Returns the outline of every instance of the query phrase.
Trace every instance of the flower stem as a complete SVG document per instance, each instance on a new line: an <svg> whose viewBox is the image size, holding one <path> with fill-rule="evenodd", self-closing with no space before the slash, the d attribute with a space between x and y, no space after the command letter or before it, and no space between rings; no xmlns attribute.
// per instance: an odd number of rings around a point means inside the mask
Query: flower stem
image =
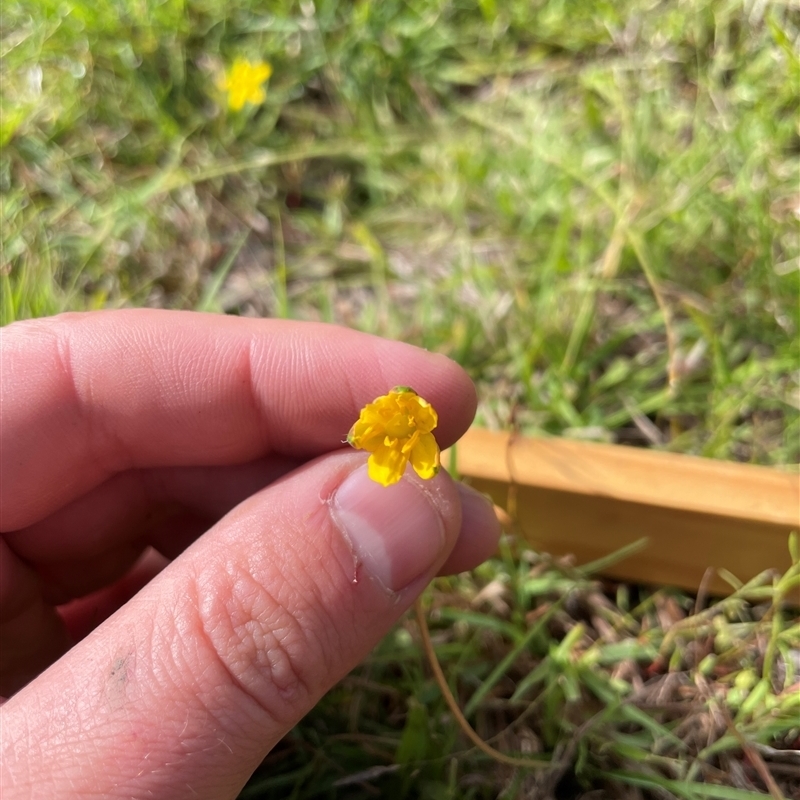
<svg viewBox="0 0 800 800"><path fill-rule="evenodd" d="M532 769L541 769L550 766L549 760L511 756L503 753L489 745L478 735L464 716L457 702L450 689L434 649L421 600L417 599L414 604L414 609L422 640L424 650L438 685L447 704L462 731L477 748L494 760L511 766Z"/></svg>

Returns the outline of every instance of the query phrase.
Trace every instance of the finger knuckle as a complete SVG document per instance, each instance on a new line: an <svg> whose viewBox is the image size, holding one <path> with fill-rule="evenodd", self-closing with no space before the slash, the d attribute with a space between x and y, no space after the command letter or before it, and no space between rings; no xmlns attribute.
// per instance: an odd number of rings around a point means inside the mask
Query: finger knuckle
<svg viewBox="0 0 800 800"><path fill-rule="evenodd" d="M281 724L291 724L318 699L317 679L319 665L310 655L318 656L326 650L313 640L313 631L326 629L318 621L309 619L320 614L319 610L292 591L290 582L282 578L269 583L281 587L277 595L241 567L226 564L205 569L196 576L195 582L197 625L212 659L223 671L223 677L238 687L272 719Z"/></svg>

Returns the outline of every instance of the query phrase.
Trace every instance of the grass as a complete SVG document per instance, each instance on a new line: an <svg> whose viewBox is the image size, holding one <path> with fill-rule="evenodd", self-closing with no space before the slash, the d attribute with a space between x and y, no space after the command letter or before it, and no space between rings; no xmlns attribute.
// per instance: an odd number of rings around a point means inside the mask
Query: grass
<svg viewBox="0 0 800 800"><path fill-rule="evenodd" d="M6 1L2 10L0 144L2 246L0 323L72 309L144 305L333 321L443 351L467 368L480 389L480 424L650 447L792 468L800 459L800 292L798 91L800 14L790 3L720 1L606 3L428 0L347 3L238 0ZM577 796L592 784L613 797L748 797L767 788L755 767L766 760L789 797L799 768L775 752L797 744L797 709L791 696L800 632L782 607L796 572L697 611L685 594L606 585L522 551L510 534L504 556L471 575L438 583L429 598L439 658L480 733L506 750L547 753L553 768L536 774L495 765L465 747L423 662L413 625L405 623L278 748L244 794L250 797L374 796L467 797ZM225 67L240 56L269 61L274 69L264 105L229 114L216 83Z"/></svg>

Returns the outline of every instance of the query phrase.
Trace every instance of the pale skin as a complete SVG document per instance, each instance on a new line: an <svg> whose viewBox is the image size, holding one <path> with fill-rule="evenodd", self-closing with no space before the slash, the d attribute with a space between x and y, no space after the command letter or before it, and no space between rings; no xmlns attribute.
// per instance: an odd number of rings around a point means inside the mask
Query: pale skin
<svg viewBox="0 0 800 800"><path fill-rule="evenodd" d="M446 448L468 428L475 410L475 392L465 372L443 356L336 327L163 311L134 310L70 315L13 324L0 333L0 694L8 699L0 709L0 793L5 800L20 798L234 798L271 747L306 714L326 691L369 653L435 575L470 570L495 550L499 529L489 504L442 473L425 483L409 473L389 489L367 481L366 456L341 444L363 405L397 385L412 385L440 414L436 438Z"/></svg>

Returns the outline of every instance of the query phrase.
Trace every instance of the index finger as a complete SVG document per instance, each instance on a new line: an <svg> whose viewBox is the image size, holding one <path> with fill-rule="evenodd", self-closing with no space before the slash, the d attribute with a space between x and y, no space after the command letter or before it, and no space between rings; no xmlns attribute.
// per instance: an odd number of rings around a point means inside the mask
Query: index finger
<svg viewBox="0 0 800 800"><path fill-rule="evenodd" d="M440 422L435 434L442 448L451 445L469 426L475 411L475 389L465 372L448 358L405 344L326 324L236 318L200 313L140 309L73 314L12 324L0 333L1 405L0 498L3 531L32 524L116 473L131 468L170 466L222 465L246 462L270 453L306 459L340 447L361 406L397 385L411 385L438 410Z"/></svg>

